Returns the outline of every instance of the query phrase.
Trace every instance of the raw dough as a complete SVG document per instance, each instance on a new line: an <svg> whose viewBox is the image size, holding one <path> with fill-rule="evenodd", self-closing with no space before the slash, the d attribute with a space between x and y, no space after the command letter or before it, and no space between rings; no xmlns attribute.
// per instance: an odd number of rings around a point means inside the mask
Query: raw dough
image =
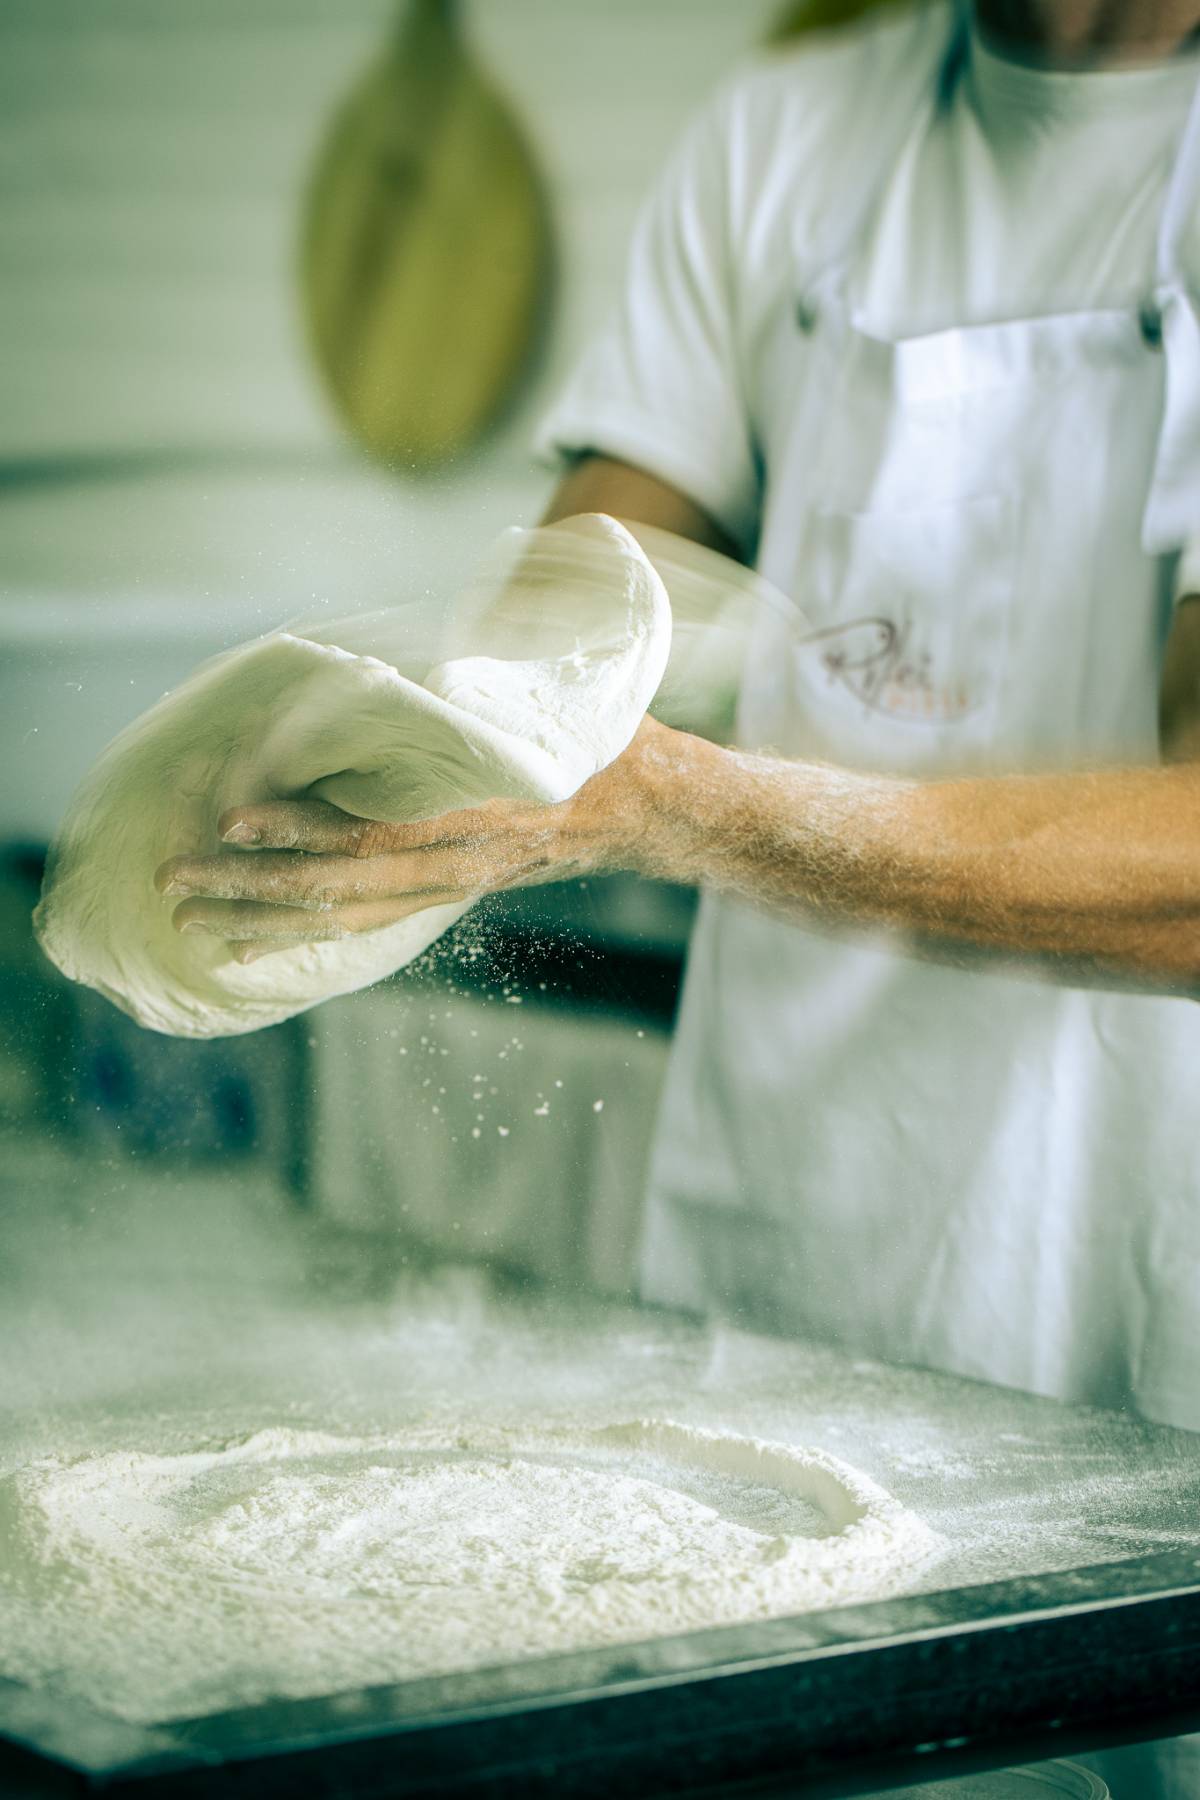
<svg viewBox="0 0 1200 1800"><path fill-rule="evenodd" d="M99 1708L144 1721L215 1710L276 1695L310 1695L879 1598L906 1587L939 1550L938 1537L867 1477L827 1454L664 1421L648 1421L575 1432L466 1426L457 1435L430 1427L369 1439L272 1429L225 1448L171 1456L123 1453L35 1463L0 1482L0 1516L8 1520L7 1553L0 1561L0 1674L33 1682L48 1678Z"/></svg>
<svg viewBox="0 0 1200 1800"><path fill-rule="evenodd" d="M230 804L315 795L360 816L407 822L505 795L550 803L563 800L628 745L659 684L670 648L670 607L662 582L632 536L614 520L596 515L535 531L505 533L500 553L477 583L471 633L433 651L427 613L404 607L321 627L276 632L208 664L115 739L76 795L54 851L36 922L43 949L65 974L100 991L144 1026L178 1036L210 1037L251 1031L388 975L428 947L465 908L437 905L393 926L349 939L305 946L241 966L220 939L176 933L170 922L174 904L153 890L153 872L171 854L216 852L216 819Z"/></svg>

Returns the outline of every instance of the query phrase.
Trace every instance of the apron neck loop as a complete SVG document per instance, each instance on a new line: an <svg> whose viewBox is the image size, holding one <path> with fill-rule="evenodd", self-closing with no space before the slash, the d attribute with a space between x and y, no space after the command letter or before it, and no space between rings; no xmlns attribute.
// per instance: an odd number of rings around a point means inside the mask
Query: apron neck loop
<svg viewBox="0 0 1200 1800"><path fill-rule="evenodd" d="M952 18L952 27L938 73L937 92L939 106L944 111L949 107L969 63L972 32L972 11L971 0L955 0Z"/></svg>
<svg viewBox="0 0 1200 1800"><path fill-rule="evenodd" d="M1159 223L1157 243L1156 274L1159 286L1183 285L1185 280L1181 254L1184 237L1193 212L1200 198L1200 82L1198 82L1183 130Z"/></svg>
<svg viewBox="0 0 1200 1800"><path fill-rule="evenodd" d="M1183 263L1184 238L1200 193L1200 87L1198 83L1182 135L1159 224L1156 273L1158 285L1148 312L1154 329L1146 342L1163 347L1165 372L1162 425L1142 526L1142 547L1151 554L1173 553L1195 536L1200 519L1197 509L1195 472L1200 454L1200 316Z"/></svg>

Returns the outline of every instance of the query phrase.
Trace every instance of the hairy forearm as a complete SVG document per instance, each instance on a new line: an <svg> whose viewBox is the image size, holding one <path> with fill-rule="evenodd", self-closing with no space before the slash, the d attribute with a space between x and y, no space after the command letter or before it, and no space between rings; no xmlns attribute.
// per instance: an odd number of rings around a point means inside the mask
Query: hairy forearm
<svg viewBox="0 0 1200 1800"><path fill-rule="evenodd" d="M276 802L232 809L219 824L224 843L255 846L255 853L173 858L158 871L159 890L182 901L172 916L178 929L206 931L227 939L243 961L291 944L376 929L437 903L466 903L489 891L602 870L624 869L720 889L809 924L899 932L911 951L955 960L988 953L1030 961L1067 979L1200 995L1200 764L1082 774L913 782L735 752L647 719L628 750L563 804L548 807L509 799L407 825L363 820L319 801Z"/></svg>
<svg viewBox="0 0 1200 1800"><path fill-rule="evenodd" d="M1182 767L916 783L724 750L682 733L655 729L636 743L620 779L602 777L580 796L599 862L718 888L811 922L892 929L952 952L965 947L1044 959L1183 990L1200 986L1200 767Z"/></svg>

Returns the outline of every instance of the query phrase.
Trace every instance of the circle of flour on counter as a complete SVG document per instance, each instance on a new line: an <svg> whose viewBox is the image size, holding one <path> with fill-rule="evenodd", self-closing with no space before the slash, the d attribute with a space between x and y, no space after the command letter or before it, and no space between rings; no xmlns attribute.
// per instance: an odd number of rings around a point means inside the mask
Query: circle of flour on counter
<svg viewBox="0 0 1200 1800"><path fill-rule="evenodd" d="M472 1429L452 1438L428 1428L366 1440L273 1429L226 1448L170 1457L129 1453L31 1465L0 1483L0 1508L12 1522L9 1556L0 1567L0 1674L33 1682L49 1677L99 1708L142 1721L204 1713L275 1696L314 1695L880 1598L905 1588L939 1550L937 1536L868 1478L827 1454L666 1422L643 1422L578 1433Z"/></svg>

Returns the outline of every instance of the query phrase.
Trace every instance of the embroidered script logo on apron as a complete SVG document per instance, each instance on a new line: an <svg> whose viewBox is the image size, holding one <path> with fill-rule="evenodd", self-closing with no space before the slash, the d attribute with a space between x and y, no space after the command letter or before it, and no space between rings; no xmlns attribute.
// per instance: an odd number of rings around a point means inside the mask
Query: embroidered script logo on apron
<svg viewBox="0 0 1200 1800"><path fill-rule="evenodd" d="M960 675L947 684L939 682L931 649L918 647L912 626L881 617L855 619L814 632L805 639L805 647L815 650L830 679L841 684L868 709L892 717L906 718L917 724L936 724L962 719L972 708L972 700L965 680Z"/></svg>

